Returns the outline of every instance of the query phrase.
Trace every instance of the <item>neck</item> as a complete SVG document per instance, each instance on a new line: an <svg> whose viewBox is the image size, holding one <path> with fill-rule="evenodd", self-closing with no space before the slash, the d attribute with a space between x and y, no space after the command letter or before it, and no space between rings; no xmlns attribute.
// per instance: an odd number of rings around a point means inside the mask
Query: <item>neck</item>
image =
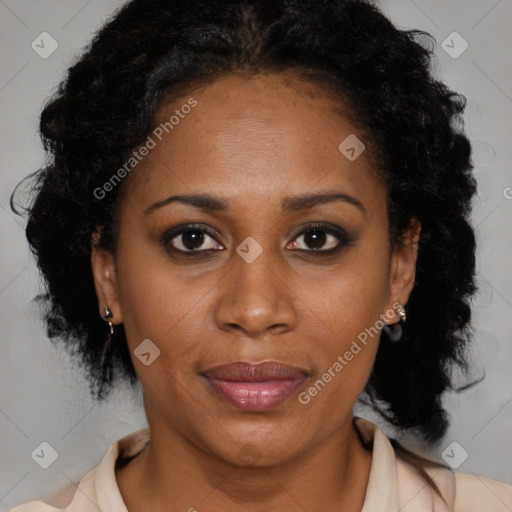
<svg viewBox="0 0 512 512"><path fill-rule="evenodd" d="M371 463L371 453L363 448L350 416L336 431L309 450L292 459L277 465L265 467L243 467L235 466L201 449L168 425L157 423L152 426L150 420L151 440L142 452L124 467L116 469L116 476L121 493L129 511L157 511L171 510L221 512L243 508L244 512L271 510L303 511L308 510L329 510L360 511L363 505Z"/></svg>

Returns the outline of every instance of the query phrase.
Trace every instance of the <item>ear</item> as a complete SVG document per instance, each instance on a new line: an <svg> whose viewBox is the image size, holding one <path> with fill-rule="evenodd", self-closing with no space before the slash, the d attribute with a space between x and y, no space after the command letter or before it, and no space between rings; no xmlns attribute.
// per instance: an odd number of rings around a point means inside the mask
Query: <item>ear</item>
<svg viewBox="0 0 512 512"><path fill-rule="evenodd" d="M94 242L98 240L98 233L93 234L93 245L91 253L91 265L95 289L98 300L98 306L101 317L104 318L105 306L109 307L113 315L110 321L114 324L119 324L123 322L119 301L117 281L117 276L114 256L112 252L98 248Z"/></svg>
<svg viewBox="0 0 512 512"><path fill-rule="evenodd" d="M388 308L393 309L392 305L397 302L405 306L407 303L415 281L417 257L418 253L418 245L420 237L421 225L417 219L413 218L402 235L401 239L397 244L392 254L390 268L390 280L388 302ZM398 316L394 321L398 322Z"/></svg>

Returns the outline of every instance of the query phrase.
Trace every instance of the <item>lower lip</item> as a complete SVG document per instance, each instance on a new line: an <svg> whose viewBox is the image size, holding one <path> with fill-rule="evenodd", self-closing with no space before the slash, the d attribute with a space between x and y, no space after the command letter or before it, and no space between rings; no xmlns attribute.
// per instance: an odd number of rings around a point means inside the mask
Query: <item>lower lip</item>
<svg viewBox="0 0 512 512"><path fill-rule="evenodd" d="M305 375L302 379L271 380L259 382L238 382L230 381L209 377L205 377L206 379L216 392L228 402L240 410L258 412L268 410L278 406L292 396L300 388L307 378Z"/></svg>

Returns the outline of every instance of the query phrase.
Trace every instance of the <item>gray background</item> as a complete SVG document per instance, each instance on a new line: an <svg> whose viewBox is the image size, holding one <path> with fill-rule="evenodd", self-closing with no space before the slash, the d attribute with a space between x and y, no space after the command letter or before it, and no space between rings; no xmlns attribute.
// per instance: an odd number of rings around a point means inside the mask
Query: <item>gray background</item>
<svg viewBox="0 0 512 512"><path fill-rule="evenodd" d="M86 382L64 351L46 340L37 309L31 301L40 289L39 277L25 240L22 221L9 211L9 195L19 180L40 166L44 155L37 134L38 115L45 99L91 36L122 0L0 0L1 71L0 76L1 135L0 140L0 226L1 248L0 289L2 350L0 360L0 508L4 510L34 497L48 499L60 486L70 486L99 462L110 444L123 435L145 426L140 389L133 397L123 387L115 391L107 402L99 404L90 399ZM481 289L474 303L476 336L472 353L477 378L485 371L485 380L473 389L446 397L446 404L452 416L452 425L444 440L430 452L436 459L453 442L451 455L460 462L466 450L468 457L456 471L478 474L512 483L512 366L511 323L512 313L512 225L510 221L512 212L512 68L510 58L512 43L512 0L382 0L383 9L400 28L419 28L430 32L437 40L435 72L451 87L467 96L466 130L474 145L474 160L479 186L473 217L479 242L478 261L478 281ZM47 469L39 468L30 455L42 441L48 441L58 452L58 459ZM50 33L60 46L49 58L43 60L31 47L32 41L43 31ZM450 57L440 44L455 30L469 43L468 49L457 58ZM371 412L362 411L367 418L377 420ZM447 42L457 50L460 42Z"/></svg>

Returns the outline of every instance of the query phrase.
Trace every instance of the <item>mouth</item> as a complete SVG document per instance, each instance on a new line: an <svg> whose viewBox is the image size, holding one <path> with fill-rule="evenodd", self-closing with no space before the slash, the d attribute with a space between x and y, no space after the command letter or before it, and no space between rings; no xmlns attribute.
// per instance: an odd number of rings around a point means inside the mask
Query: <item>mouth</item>
<svg viewBox="0 0 512 512"><path fill-rule="evenodd" d="M231 363L217 366L200 373L203 378L214 392L233 406L240 410L255 412L265 411L276 407L284 402L298 391L311 375L305 370L276 361L267 361L256 363L238 361Z"/></svg>

